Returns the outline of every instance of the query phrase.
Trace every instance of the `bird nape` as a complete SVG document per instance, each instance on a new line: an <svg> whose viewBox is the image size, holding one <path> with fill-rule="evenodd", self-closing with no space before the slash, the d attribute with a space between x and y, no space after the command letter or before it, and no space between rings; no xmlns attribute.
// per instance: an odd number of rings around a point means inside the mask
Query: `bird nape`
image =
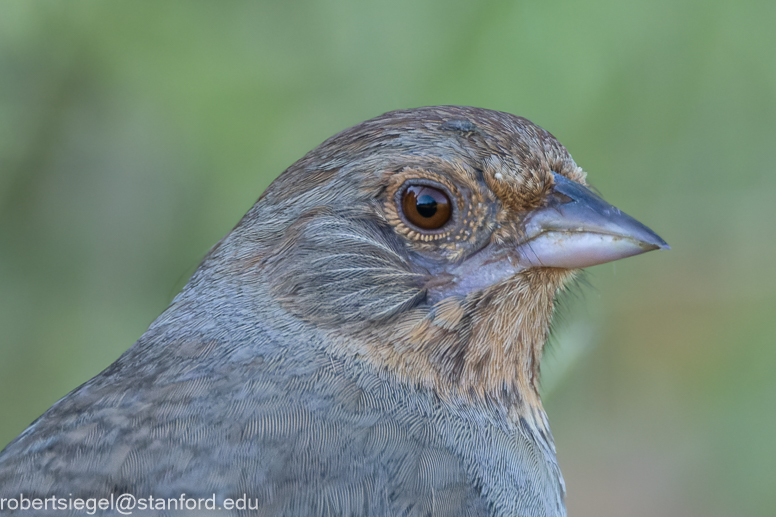
<svg viewBox="0 0 776 517"><path fill-rule="evenodd" d="M470 107L442 106L390 112L334 135L286 170L268 188L237 226L211 250L185 287L141 338L111 366L57 402L0 453L0 500L7 510L22 497L109 500L128 492L153 513L165 515L197 503L265 515L494 515L565 516L564 485L538 389L540 361L553 313L554 299L581 268L669 246L655 233L601 199L586 186L585 173L550 133L519 116Z"/></svg>

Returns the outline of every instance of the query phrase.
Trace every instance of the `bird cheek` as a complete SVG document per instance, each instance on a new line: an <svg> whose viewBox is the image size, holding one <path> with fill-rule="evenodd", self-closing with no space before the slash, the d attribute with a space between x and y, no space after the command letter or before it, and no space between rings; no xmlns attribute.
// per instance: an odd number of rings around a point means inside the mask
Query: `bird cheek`
<svg viewBox="0 0 776 517"><path fill-rule="evenodd" d="M514 254L508 250L487 248L476 253L462 262L447 268L441 273L434 276L435 283L430 283L428 290L428 301L433 304L449 297L464 298L474 293L481 292L510 278L526 268L518 263Z"/></svg>

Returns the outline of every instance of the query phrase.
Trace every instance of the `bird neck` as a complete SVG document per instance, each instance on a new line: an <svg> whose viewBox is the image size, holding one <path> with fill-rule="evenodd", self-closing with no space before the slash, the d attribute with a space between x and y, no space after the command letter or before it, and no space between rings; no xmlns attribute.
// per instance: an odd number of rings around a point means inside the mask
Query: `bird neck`
<svg viewBox="0 0 776 517"><path fill-rule="evenodd" d="M403 382L430 389L443 400L456 405L486 404L497 409L512 421L524 419L540 430L549 432L539 393L539 371L542 351L548 335L553 312L555 295L573 276L573 271L544 268L537 268L523 271L506 281L474 295L463 298L448 298L432 306L418 306L383 323L370 326L355 332L331 331L335 353L344 354L366 362Z"/></svg>

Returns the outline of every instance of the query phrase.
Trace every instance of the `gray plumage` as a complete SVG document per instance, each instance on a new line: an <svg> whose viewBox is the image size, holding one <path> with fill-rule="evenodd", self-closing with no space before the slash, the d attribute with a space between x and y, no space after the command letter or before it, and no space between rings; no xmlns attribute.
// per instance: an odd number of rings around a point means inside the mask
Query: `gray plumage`
<svg viewBox="0 0 776 517"><path fill-rule="evenodd" d="M360 365L328 355L322 338L311 333L306 340L288 342L288 329L299 325L278 308L256 301L269 299L257 286L235 281L213 285L202 272L130 350L106 370L57 403L5 449L0 457L0 483L3 498L22 492L30 497L75 494L84 497L103 497L108 494L179 498L181 492L191 497L240 497L243 493L260 501L260 515L372 515L390 516L562 515L562 486L554 456L537 445L530 428L515 427L487 408L447 407L429 391L400 386Z"/></svg>

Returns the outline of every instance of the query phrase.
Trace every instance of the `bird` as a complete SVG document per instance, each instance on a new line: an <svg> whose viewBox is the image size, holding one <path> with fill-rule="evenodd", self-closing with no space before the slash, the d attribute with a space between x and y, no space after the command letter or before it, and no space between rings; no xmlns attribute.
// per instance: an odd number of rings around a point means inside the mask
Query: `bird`
<svg viewBox="0 0 776 517"><path fill-rule="evenodd" d="M669 247L656 233L599 197L567 150L552 134L522 117L487 109L458 106L434 106L388 112L338 133L301 158L276 178L237 225L209 251L186 285L136 343L107 368L57 402L0 452L0 499L9 511L36 499L58 505L57 515L76 514L73 498L106 503L106 512L119 514L118 498L130 495L134 511L167 516L204 502L237 515L325 516L565 516L565 487L548 421L539 393L541 356L551 328L556 299L585 267Z"/></svg>

